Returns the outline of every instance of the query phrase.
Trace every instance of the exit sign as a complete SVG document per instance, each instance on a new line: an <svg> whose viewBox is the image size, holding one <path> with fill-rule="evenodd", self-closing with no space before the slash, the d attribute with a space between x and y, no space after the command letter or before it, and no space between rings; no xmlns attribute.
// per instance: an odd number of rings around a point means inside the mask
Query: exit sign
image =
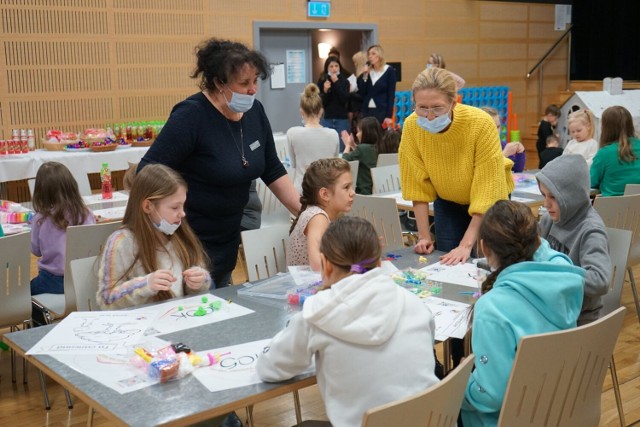
<svg viewBox="0 0 640 427"><path fill-rule="evenodd" d="M330 2L326 1L308 1L308 17L315 18L328 18L330 15Z"/></svg>

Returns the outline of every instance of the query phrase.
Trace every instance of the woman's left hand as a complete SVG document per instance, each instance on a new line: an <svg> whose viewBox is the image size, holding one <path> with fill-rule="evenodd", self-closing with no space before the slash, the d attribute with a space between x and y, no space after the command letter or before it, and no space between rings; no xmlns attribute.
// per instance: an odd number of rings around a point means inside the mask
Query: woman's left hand
<svg viewBox="0 0 640 427"><path fill-rule="evenodd" d="M208 276L205 270L199 267L193 267L186 270L182 272L186 285L191 289L197 290L201 288L206 280Z"/></svg>
<svg viewBox="0 0 640 427"><path fill-rule="evenodd" d="M455 265L459 263L464 263L470 256L471 248L467 248L462 246L458 246L458 247L454 249L448 253L440 257L440 263L447 265Z"/></svg>

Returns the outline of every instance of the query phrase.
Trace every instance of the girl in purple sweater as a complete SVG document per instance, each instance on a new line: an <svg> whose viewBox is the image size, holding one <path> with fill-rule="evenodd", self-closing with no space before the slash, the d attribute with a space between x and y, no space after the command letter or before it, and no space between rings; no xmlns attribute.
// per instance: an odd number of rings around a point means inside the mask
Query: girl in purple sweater
<svg viewBox="0 0 640 427"><path fill-rule="evenodd" d="M32 201L33 208L36 213L32 221L31 242L31 252L39 258L38 263L39 274L30 283L32 295L47 293L64 294L64 280L66 233L66 228L73 225L96 224L93 215L84 204L78 188L77 182L66 166L57 162L46 162L38 169Z"/></svg>

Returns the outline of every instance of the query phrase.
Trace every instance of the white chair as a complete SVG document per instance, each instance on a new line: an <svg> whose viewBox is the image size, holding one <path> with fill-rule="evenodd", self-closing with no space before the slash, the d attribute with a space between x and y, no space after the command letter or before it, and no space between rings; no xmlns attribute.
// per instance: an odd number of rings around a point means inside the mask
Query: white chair
<svg viewBox="0 0 640 427"><path fill-rule="evenodd" d="M289 236L289 231L290 225L286 224L281 224L254 230L249 230L241 232L241 236L247 267L247 272L249 281L254 281L268 278L279 272L287 272L286 257L286 246Z"/></svg>
<svg viewBox="0 0 640 427"><path fill-rule="evenodd" d="M355 192L358 173L359 167L359 161L357 160L352 160L354 161L349 161L350 169L351 167L352 181L352 187Z"/></svg>
<svg viewBox="0 0 640 427"><path fill-rule="evenodd" d="M434 427L448 426L452 427L456 426L459 413L464 394L473 365L475 355L471 354L454 370L441 381L422 392L404 399L374 408L365 412L361 427L415 426Z"/></svg>
<svg viewBox="0 0 640 427"><path fill-rule="evenodd" d="M630 230L633 234L632 240L627 262L627 270L631 287L633 293L637 316L640 322L640 304L632 267L640 263L640 194L636 195L604 197L596 197L593 206L598 212L606 226L619 229Z"/></svg>
<svg viewBox="0 0 640 427"><path fill-rule="evenodd" d="M11 332L18 330L18 325L22 325L23 329L30 325L31 318L30 263L31 259L30 232L26 232L0 238L0 275L2 282L0 297L0 328L9 327ZM12 348L10 355L11 362L12 382L16 382L15 352ZM27 368L26 359L23 359L23 383L27 384Z"/></svg>
<svg viewBox="0 0 640 427"><path fill-rule="evenodd" d="M364 218L373 224L376 231L383 239L384 250L392 250L404 247L402 231L395 200L390 198L360 195L355 195L349 215Z"/></svg>
<svg viewBox="0 0 640 427"><path fill-rule="evenodd" d="M75 291L77 311L89 311L100 310L96 298L98 287L98 281L96 263L99 257L93 256L91 257L77 259L70 261L70 268Z"/></svg>
<svg viewBox="0 0 640 427"><path fill-rule="evenodd" d="M398 153L384 153L378 155L377 162L376 166L379 167L395 165L399 164L399 162Z"/></svg>
<svg viewBox="0 0 640 427"><path fill-rule="evenodd" d="M401 190L399 164L393 165L371 168L371 172L373 183L373 194L396 192Z"/></svg>
<svg viewBox="0 0 640 427"><path fill-rule="evenodd" d="M288 210L265 184L261 179L256 179L256 190L262 204L261 221L261 229L275 225L286 224L291 224L291 216Z"/></svg>
<svg viewBox="0 0 640 427"><path fill-rule="evenodd" d="M621 307L608 315L584 326L566 330L541 334L526 336L520 340L501 409L498 426L570 426L593 427L598 426L601 414L601 396L604 379L624 318L625 308Z"/></svg>
<svg viewBox="0 0 640 427"><path fill-rule="evenodd" d="M640 194L640 184L626 184L625 188L624 195L635 195Z"/></svg>
<svg viewBox="0 0 640 427"><path fill-rule="evenodd" d="M107 223L86 225L71 226L67 228L66 237L65 267L64 284L64 294L42 294L32 297L33 303L41 310L45 313L45 319L50 322L64 318L71 312L76 311L76 294L71 270L70 266L70 262L76 259L85 258L99 255L103 245L111 234L121 226L121 221Z"/></svg>
<svg viewBox="0 0 640 427"><path fill-rule="evenodd" d="M278 157L280 161L284 163L288 162L289 156L287 144L287 136L284 134L280 135L274 135L275 146Z"/></svg>
<svg viewBox="0 0 640 427"><path fill-rule="evenodd" d="M603 307L601 311L601 317L613 312L621 306L621 295L625 277L626 265L632 238L632 232L628 230L622 230L611 228L607 228L608 241L609 245L609 252L612 263L612 276L609 289L607 294L603 296ZM612 354L609 366L612 379L613 389L616 401L621 427L626 427L624 411L614 358Z"/></svg>

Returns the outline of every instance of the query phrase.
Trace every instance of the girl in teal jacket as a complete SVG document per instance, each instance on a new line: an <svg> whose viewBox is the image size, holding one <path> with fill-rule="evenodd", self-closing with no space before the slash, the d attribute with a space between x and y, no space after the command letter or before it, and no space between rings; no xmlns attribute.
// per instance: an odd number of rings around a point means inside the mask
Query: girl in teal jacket
<svg viewBox="0 0 640 427"><path fill-rule="evenodd" d="M499 415L518 344L523 336L574 328L580 312L583 298L584 270L573 265L567 256L551 249L546 241L539 237L536 221L528 207L518 202L499 201L485 213L479 232L480 246L493 270L482 285L482 295L474 306L472 348L475 355L475 367L467 386L461 414L465 427L497 425Z"/></svg>

